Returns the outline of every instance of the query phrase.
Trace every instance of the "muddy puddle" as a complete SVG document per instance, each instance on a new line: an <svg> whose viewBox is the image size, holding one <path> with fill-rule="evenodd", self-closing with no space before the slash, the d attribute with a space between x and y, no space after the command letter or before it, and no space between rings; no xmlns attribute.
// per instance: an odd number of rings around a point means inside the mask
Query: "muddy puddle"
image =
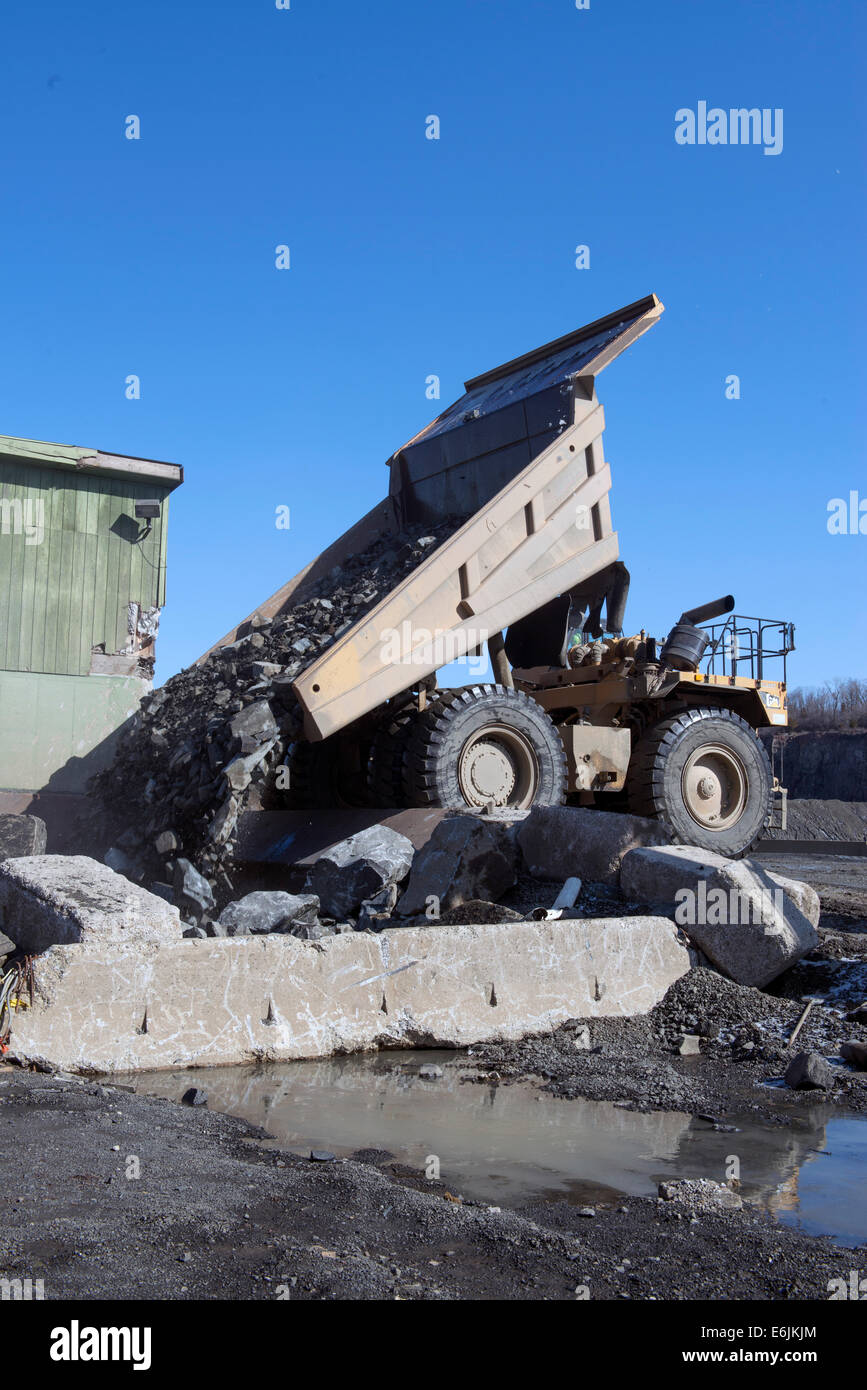
<svg viewBox="0 0 867 1390"><path fill-rule="evenodd" d="M867 1119L842 1117L832 1106L819 1104L792 1117L791 1125L761 1125L749 1116L727 1116L725 1123L738 1131L715 1129L709 1121L679 1113L636 1114L608 1102L556 1099L529 1082L504 1085L468 1081L474 1074L455 1053L386 1053L246 1068L213 1068L137 1075L134 1080L137 1091L178 1100L191 1085L207 1091L209 1108L239 1116L265 1129L278 1145L307 1156L314 1148L345 1157L360 1149L385 1150L402 1163L439 1175L453 1193L495 1205L516 1206L541 1198L582 1204L614 1201L626 1196L655 1195L658 1182L673 1177L707 1177L721 1182L739 1169L742 1195L764 1207L783 1223L851 1245L867 1242ZM440 1066L444 1075L429 1081L419 1075L420 1066Z"/></svg>

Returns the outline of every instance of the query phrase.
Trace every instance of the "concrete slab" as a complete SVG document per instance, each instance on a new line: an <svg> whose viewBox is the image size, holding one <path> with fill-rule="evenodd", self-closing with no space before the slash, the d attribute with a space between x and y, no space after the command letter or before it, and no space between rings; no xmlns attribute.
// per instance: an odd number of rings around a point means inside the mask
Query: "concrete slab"
<svg viewBox="0 0 867 1390"><path fill-rule="evenodd" d="M666 918L639 917L388 929L379 934L351 933L307 943L285 936L82 945L53 947L34 962L35 1006L15 1015L10 1057L79 1072L110 1072L309 1058L380 1047L432 1046L461 1047L475 1042L514 1039L551 1029L569 1017L637 1014L648 1011L691 965L684 935Z"/></svg>
<svg viewBox="0 0 867 1390"><path fill-rule="evenodd" d="M0 926L26 954L36 954L58 944L128 940L172 943L181 936L182 928L178 909L97 861L82 855L33 855L0 861Z"/></svg>

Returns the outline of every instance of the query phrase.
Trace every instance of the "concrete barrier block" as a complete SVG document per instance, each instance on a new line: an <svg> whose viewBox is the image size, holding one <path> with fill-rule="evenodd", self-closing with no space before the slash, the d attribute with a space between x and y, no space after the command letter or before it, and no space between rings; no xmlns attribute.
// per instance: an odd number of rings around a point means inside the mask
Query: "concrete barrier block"
<svg viewBox="0 0 867 1390"><path fill-rule="evenodd" d="M716 967L738 983L763 988L819 942L815 927L779 884L756 861L734 860L686 845L635 849L624 857L621 872L621 890L635 900L674 913L674 920Z"/></svg>
<svg viewBox="0 0 867 1390"><path fill-rule="evenodd" d="M37 954L57 944L134 940L167 943L176 941L183 932L178 909L95 860L85 856L37 855L10 859L0 863L0 926L26 954Z"/></svg>
<svg viewBox="0 0 867 1390"><path fill-rule="evenodd" d="M378 934L349 933L310 943L279 935L211 939L54 946L34 962L35 1006L16 1014L9 1055L22 1062L47 1064L79 1072L113 1072L310 1058L383 1046L463 1046L475 1042L517 1038L553 1028L569 1017L635 1014L649 1010L690 966L689 950L681 934L667 918L635 918L388 929Z"/></svg>

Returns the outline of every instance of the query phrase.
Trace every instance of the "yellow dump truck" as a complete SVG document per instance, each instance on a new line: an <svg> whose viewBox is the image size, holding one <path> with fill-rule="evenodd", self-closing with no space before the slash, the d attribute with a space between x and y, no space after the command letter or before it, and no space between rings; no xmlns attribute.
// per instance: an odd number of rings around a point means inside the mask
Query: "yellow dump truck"
<svg viewBox="0 0 867 1390"><path fill-rule="evenodd" d="M623 636L629 574L619 555L609 501L611 474L603 452L604 415L594 387L598 373L659 319L664 306L654 294L467 382L464 395L391 457L388 496L256 611L267 619L285 612L342 560L363 550L376 534L398 534L409 525L437 525L455 514L467 519L417 567L298 677L294 688L304 712L306 739L337 774L328 787L340 789L340 768L366 771L367 798L383 806L525 807L573 800L634 811L666 821L675 838L737 856L750 848L769 822L776 783L757 729L787 724L785 657L795 644L791 623L737 617L731 596L684 612L662 643L645 633ZM487 649L495 680L447 690L437 688L438 668ZM782 662L781 679L766 679L765 668L773 658ZM246 630L242 622L224 641Z"/></svg>

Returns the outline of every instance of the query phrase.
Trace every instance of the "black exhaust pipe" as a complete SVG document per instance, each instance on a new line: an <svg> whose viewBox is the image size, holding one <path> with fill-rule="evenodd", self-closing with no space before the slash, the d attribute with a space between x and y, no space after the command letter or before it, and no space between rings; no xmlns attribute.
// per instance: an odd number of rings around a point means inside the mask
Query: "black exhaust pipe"
<svg viewBox="0 0 867 1390"><path fill-rule="evenodd" d="M679 623L695 625L710 621L725 614L732 612L735 606L735 601L733 595L728 595L716 600L684 612L679 619Z"/></svg>

